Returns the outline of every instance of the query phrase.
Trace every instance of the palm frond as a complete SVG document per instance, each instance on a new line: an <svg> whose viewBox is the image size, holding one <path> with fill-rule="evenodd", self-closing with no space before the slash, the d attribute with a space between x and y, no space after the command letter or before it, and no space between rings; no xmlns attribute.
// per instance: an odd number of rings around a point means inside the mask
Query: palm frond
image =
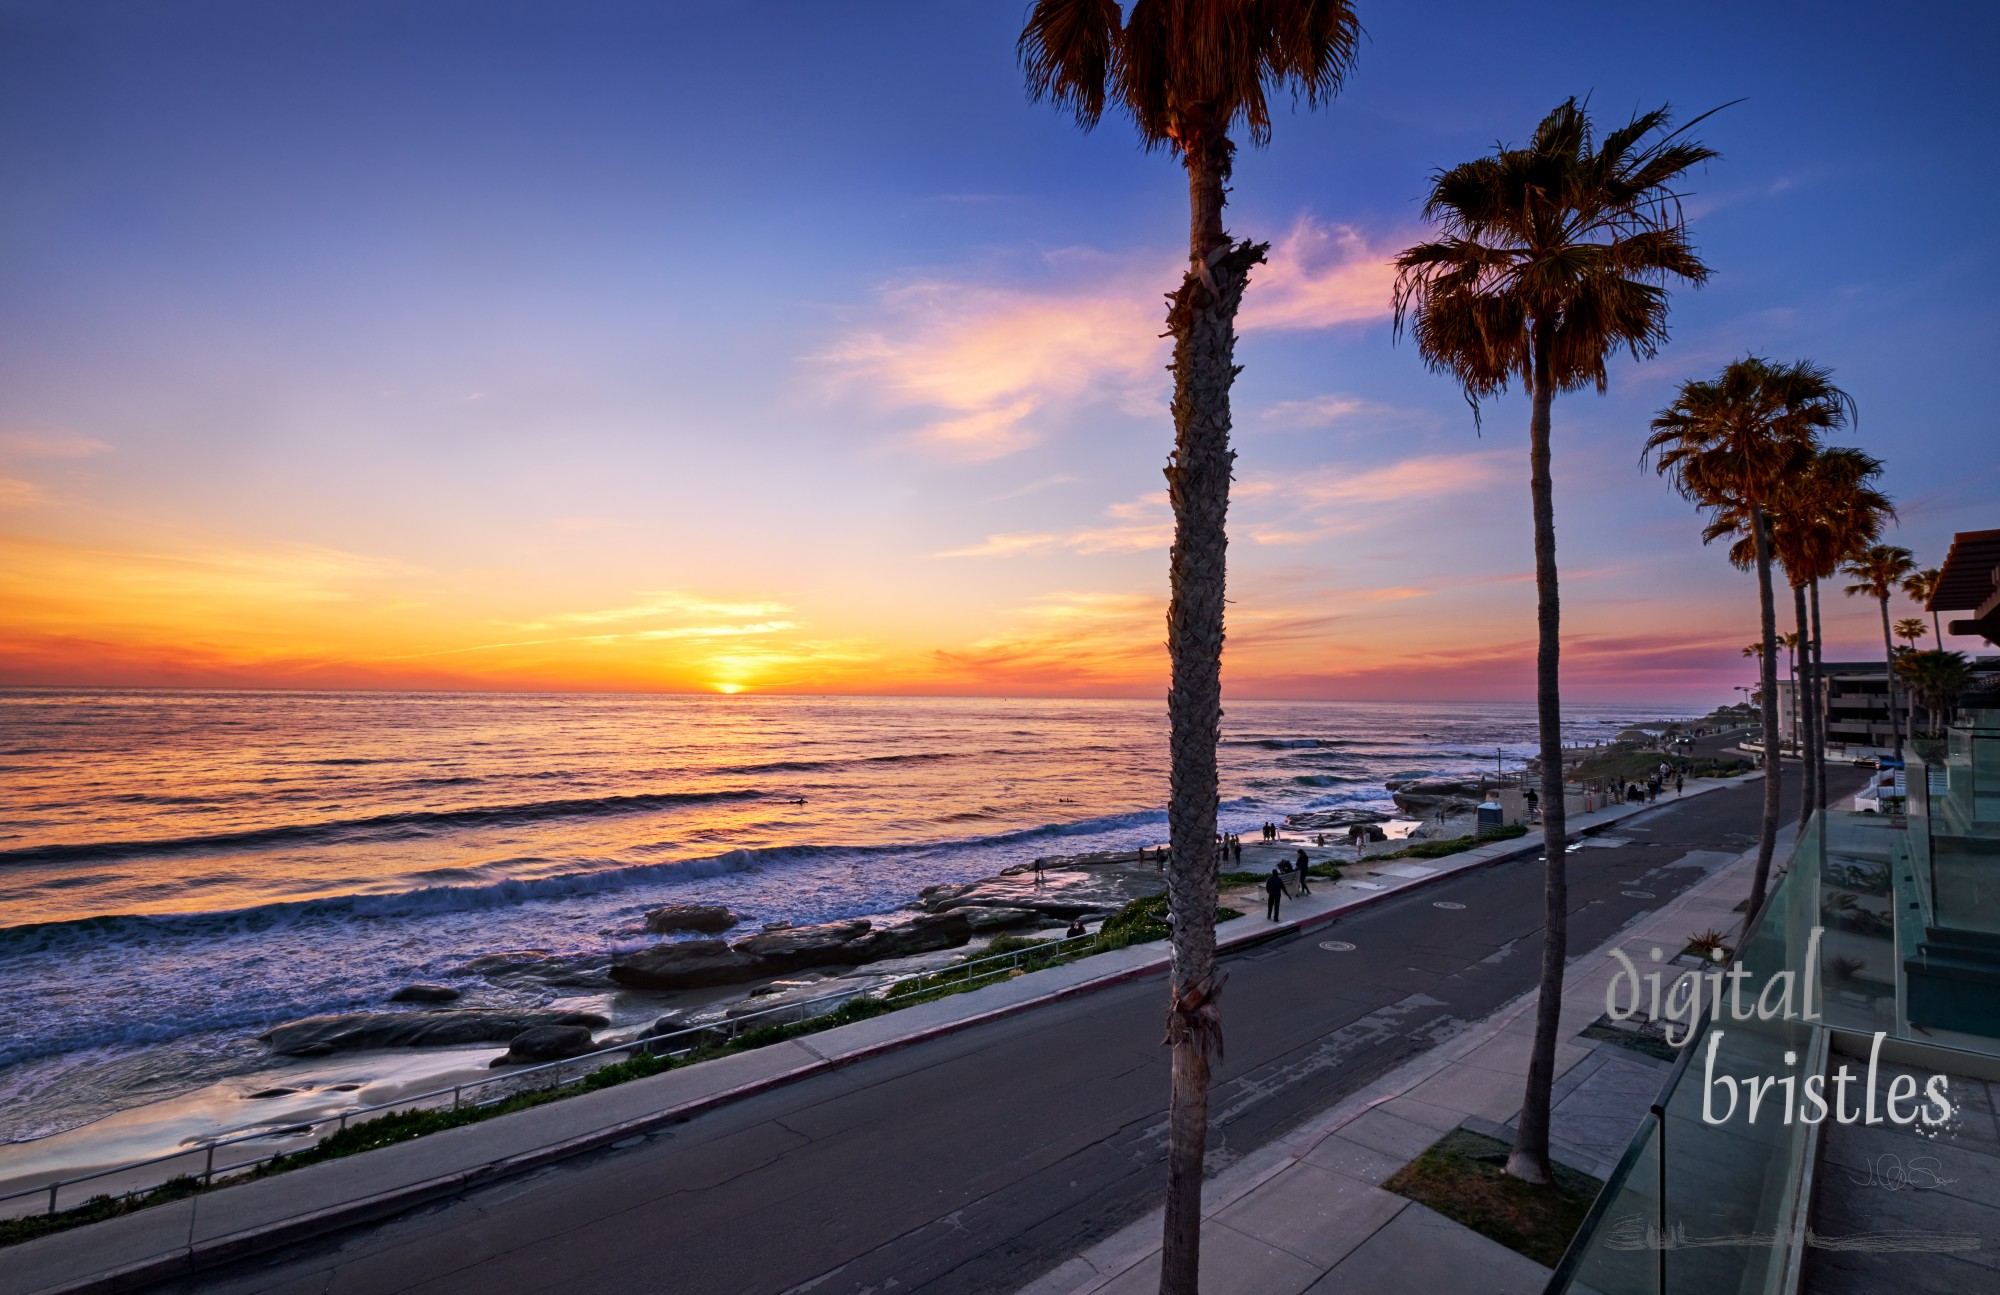
<svg viewBox="0 0 2000 1295"><path fill-rule="evenodd" d="M1031 100L1048 100L1072 113L1086 131L1100 121L1116 63L1122 19L1117 0L1037 0L1017 43L1017 60L1025 73Z"/></svg>

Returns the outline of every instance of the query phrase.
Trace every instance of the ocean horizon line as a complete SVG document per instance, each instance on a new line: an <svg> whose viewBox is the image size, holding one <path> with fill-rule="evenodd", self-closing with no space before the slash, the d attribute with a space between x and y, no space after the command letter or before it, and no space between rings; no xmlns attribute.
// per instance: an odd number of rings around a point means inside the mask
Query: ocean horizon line
<svg viewBox="0 0 2000 1295"><path fill-rule="evenodd" d="M1051 702L1165 702L1165 694L914 692L744 690L730 694L714 690L547 688L397 688L230 685L19 684L0 684L0 693L136 693L294 695L581 697L672 697L705 698L741 703L759 699L840 700ZM1288 705L1329 704L1437 706L1444 705L1532 705L1535 700L1531 692L1517 697L1410 697L1288 696L1223 697L1225 705L1262 704ZM1682 709L1701 703L1683 699L1657 698L1638 700L1588 697L1573 699L1576 705L1640 708L1667 707ZM1714 703L1717 708L1731 703L1726 700Z"/></svg>

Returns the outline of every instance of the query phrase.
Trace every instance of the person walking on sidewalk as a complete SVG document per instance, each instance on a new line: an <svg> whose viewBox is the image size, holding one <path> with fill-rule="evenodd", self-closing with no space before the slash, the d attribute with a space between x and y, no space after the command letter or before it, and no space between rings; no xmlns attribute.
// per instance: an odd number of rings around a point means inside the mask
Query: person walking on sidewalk
<svg viewBox="0 0 2000 1295"><path fill-rule="evenodd" d="M1267 896L1267 920L1275 923L1279 920L1280 906L1284 891L1283 883L1278 870L1275 866L1268 875L1265 885Z"/></svg>
<svg viewBox="0 0 2000 1295"><path fill-rule="evenodd" d="M1296 867L1300 896L1309 895L1308 875L1309 861L1305 848L1300 848L1297 854L1296 861Z"/></svg>

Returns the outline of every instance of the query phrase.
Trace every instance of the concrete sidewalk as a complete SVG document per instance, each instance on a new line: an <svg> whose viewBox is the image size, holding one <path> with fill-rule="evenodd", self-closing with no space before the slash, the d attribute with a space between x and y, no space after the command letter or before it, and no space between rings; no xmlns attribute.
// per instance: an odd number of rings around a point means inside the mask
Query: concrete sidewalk
<svg viewBox="0 0 2000 1295"><path fill-rule="evenodd" d="M0 1250L0 1295L116 1289L177 1276L383 1218L646 1133L734 1101L893 1050L1168 969L1172 953L1163 943L1119 950L863 1021L366 1153L236 1185ZM1273 924L1256 911L1217 930L1225 951L1323 925L1351 912L1472 869L1541 850L1537 836L1484 845L1454 856L1376 872L1365 884L1345 880L1287 904L1283 921ZM1591 833L1666 805L1618 806L1573 820L1573 834ZM1688 798L1741 782L1743 778L1690 783Z"/></svg>
<svg viewBox="0 0 2000 1295"><path fill-rule="evenodd" d="M1315 878L1310 895L1284 899L1277 924L1265 919L1261 887L1255 889L1253 905L1244 898L1252 892L1226 892L1248 910L1245 917L1217 927L1218 947L1226 950L1283 932L1313 930L1354 911L1473 869L1542 852L1541 829L1536 825L1526 836L1497 841L1438 859L1362 859L1351 864L1340 860L1337 849L1306 847L1315 862L1325 859L1337 863L1344 876L1332 885ZM1568 818L1565 827L1573 851L1577 841L1648 813L1657 812L1719 790L1762 780L1761 771L1726 778L1691 780L1679 796L1669 792L1654 804L1622 803ZM1246 864L1279 856L1289 858L1301 843L1288 838L1272 846L1259 842L1245 842ZM1158 956L1162 965L1169 960L1163 950Z"/></svg>
<svg viewBox="0 0 2000 1295"><path fill-rule="evenodd" d="M1467 1033L1433 1050L1211 1179L1205 1186L1201 1287L1209 1295L1290 1295L1294 1293L1376 1295L1383 1291L1463 1291L1491 1295L1539 1295L1550 1270L1415 1202L1381 1189L1384 1181L1447 1133L1462 1126L1511 1140L1533 1039L1536 992L1530 992ZM1611 1171L1665 1079L1668 1064L1611 1043L1576 1037L1604 1012L1613 949L1621 947L1641 967L1654 946L1676 953L1694 930L1735 931L1743 918L1734 909L1746 891L1756 855L1753 848L1592 952L1573 958L1565 983L1552 1117L1552 1152L1564 1163L1602 1179ZM1162 1213L1155 1211L1024 1288L1020 1295L1140 1295L1157 1290Z"/></svg>

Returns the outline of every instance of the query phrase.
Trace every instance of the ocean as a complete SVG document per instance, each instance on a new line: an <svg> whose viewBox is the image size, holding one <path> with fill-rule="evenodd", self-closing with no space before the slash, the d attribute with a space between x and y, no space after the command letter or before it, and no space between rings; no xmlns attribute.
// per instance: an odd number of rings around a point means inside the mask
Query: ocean
<svg viewBox="0 0 2000 1295"><path fill-rule="evenodd" d="M419 980L458 984L479 1004L524 1001L463 970L473 958L517 949L577 954L644 947L643 911L665 903L721 902L754 921L816 922L896 910L929 884L973 880L1038 856L1155 844L1165 839L1165 718L1161 701L626 695L2 690L0 706L0 1144L32 1141L273 1064L254 1034L295 1017L378 1006L399 986ZM1535 740L1531 704L1232 703L1221 749L1223 829L1242 832L1306 808L1391 807L1384 779L1519 767ZM1567 738L1597 741L1636 721L1696 713L1676 706L1571 706Z"/></svg>

